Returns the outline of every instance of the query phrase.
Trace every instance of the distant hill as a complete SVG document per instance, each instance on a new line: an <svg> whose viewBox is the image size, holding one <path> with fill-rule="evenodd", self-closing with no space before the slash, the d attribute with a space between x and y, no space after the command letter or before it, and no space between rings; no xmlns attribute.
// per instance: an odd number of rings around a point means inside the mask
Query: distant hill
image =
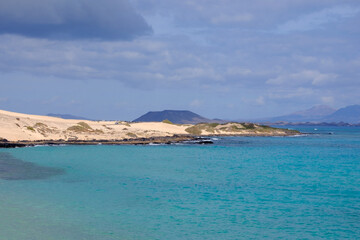
<svg viewBox="0 0 360 240"><path fill-rule="evenodd" d="M322 121L327 122L337 122L356 123L360 123L360 105L351 105L340 109L329 115L324 117L322 120Z"/></svg>
<svg viewBox="0 0 360 240"><path fill-rule="evenodd" d="M316 121L320 121L325 117L335 112L337 110L325 105L319 105L313 107L306 110L296 112L286 115L275 117L265 119L261 119L261 121L278 122L278 121L293 122L301 122Z"/></svg>
<svg viewBox="0 0 360 240"><path fill-rule="evenodd" d="M56 117L64 119L72 119L87 120L92 120L84 117L76 116L69 114L56 114L50 113L48 114L47 115L47 116Z"/></svg>
<svg viewBox="0 0 360 240"><path fill-rule="evenodd" d="M319 105L303 111L294 112L294 113L286 115L270 118L259 119L255 122L262 122L275 123L279 122L292 123L343 123L356 124L360 123L360 105L353 105L349 106L336 110L330 107L323 105Z"/></svg>
<svg viewBox="0 0 360 240"><path fill-rule="evenodd" d="M299 118L310 119L319 119L331 114L335 112L337 110L335 109L325 105L319 105L303 111L299 111L292 114L294 116L298 116Z"/></svg>
<svg viewBox="0 0 360 240"><path fill-rule="evenodd" d="M165 110L163 111L153 111L149 112L134 120L132 121L135 122L160 122L164 120L168 120L174 123L179 124L194 124L204 122L217 122L210 119L201 116L197 114L190 111L182 110Z"/></svg>

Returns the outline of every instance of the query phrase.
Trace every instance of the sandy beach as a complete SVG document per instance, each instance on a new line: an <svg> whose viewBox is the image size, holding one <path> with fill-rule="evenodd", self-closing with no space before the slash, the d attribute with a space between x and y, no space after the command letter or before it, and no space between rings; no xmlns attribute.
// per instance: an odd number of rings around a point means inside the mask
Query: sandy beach
<svg viewBox="0 0 360 240"><path fill-rule="evenodd" d="M97 141L114 142L128 140L132 140L167 137L190 136L230 136L234 135L239 136L282 136L293 135L297 133L288 130L271 128L254 124L227 123L225 124L210 124L206 123L194 125L188 124L174 124L162 122L141 122L137 123L122 121L93 121L70 119L63 119L55 117L32 115L0 110L0 141L19 142L23 141L28 142L50 141L67 142L92 142Z"/></svg>

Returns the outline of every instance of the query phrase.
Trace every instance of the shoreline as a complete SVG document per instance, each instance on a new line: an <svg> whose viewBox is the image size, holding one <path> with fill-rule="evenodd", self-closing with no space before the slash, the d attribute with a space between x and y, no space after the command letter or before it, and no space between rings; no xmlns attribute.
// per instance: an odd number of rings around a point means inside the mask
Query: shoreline
<svg viewBox="0 0 360 240"><path fill-rule="evenodd" d="M159 122L137 122L115 121L95 121L71 119L63 119L54 117L24 114L11 112L0 110L0 147L4 148L40 145L88 145L105 144L110 145L151 144L174 143L192 140L203 137L220 136L288 136L302 134L295 130L284 129L250 123L229 122L225 123L174 124L165 121Z"/></svg>
<svg viewBox="0 0 360 240"><path fill-rule="evenodd" d="M91 140L40 140L30 141L26 140L14 141L0 141L0 148L16 148L25 147L42 146L49 145L47 146L70 145L135 145L158 144L166 144L179 143L189 141L199 140L203 138L200 137L188 136L173 136L169 137L160 137L138 138L131 139L111 140L102 139L96 140L97 139Z"/></svg>
<svg viewBox="0 0 360 240"><path fill-rule="evenodd" d="M166 144L187 143L191 142L193 144L213 144L211 138L214 137L288 137L302 135L306 135L302 133L293 134L287 133L289 134L240 134L236 135L232 134L218 134L197 136L191 135L179 135L160 137L136 138L129 139L113 140L102 139L86 140L36 140L32 141L28 140L10 141L4 140L0 140L0 148L20 148L24 147L45 146L73 145L138 145L161 144Z"/></svg>

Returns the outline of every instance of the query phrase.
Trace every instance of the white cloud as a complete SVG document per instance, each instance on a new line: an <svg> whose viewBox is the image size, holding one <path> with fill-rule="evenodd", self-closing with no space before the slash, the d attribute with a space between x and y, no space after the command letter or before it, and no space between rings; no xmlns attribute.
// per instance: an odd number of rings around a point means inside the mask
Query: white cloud
<svg viewBox="0 0 360 240"><path fill-rule="evenodd" d="M229 75L235 75L233 76L239 75L243 76L244 75L248 75L252 73L252 70L246 68L236 67L228 67L226 71L226 74Z"/></svg>
<svg viewBox="0 0 360 240"><path fill-rule="evenodd" d="M321 97L321 101L325 104L329 104L330 105L334 103L335 101L334 97L330 96L323 96L325 97Z"/></svg>
<svg viewBox="0 0 360 240"><path fill-rule="evenodd" d="M0 34L17 34L30 37L40 38L63 39L69 40L76 39L131 40L136 37L152 33L152 29L146 22L141 15L139 15L127 0L107 0L99 1L79 0L75 1L69 0L31 0L13 0L11 1L0 1Z"/></svg>
<svg viewBox="0 0 360 240"><path fill-rule="evenodd" d="M290 85L294 86L306 84L310 84L314 86L319 86L324 85L328 83L334 82L337 79L338 75L331 73L320 73L319 71L313 70L303 70L303 71L295 73L287 74L289 73L279 75L278 77L267 80L266 83L272 85Z"/></svg>
<svg viewBox="0 0 360 240"><path fill-rule="evenodd" d="M360 9L359 7L345 6L335 6L335 7L324 9L320 11L309 14L302 16L297 19L289 21L277 27L277 32L282 33L286 33L298 31L308 31L320 28L327 24L335 22L340 21L345 18L349 18L353 17L359 13Z"/></svg>
<svg viewBox="0 0 360 240"><path fill-rule="evenodd" d="M246 13L242 14L233 15L227 14L222 14L215 16L211 19L211 21L213 24L236 23L247 22L252 21L254 17L250 14L249 13Z"/></svg>
<svg viewBox="0 0 360 240"><path fill-rule="evenodd" d="M198 100L199 99L195 99L188 105L191 107L200 107L202 105L202 101Z"/></svg>
<svg viewBox="0 0 360 240"><path fill-rule="evenodd" d="M277 89L269 90L268 98L274 100L292 99L295 98L307 98L315 93L313 89L300 87L301 88L289 89Z"/></svg>
<svg viewBox="0 0 360 240"><path fill-rule="evenodd" d="M259 105L264 105L265 103L265 98L263 96L259 96L256 100L256 103Z"/></svg>

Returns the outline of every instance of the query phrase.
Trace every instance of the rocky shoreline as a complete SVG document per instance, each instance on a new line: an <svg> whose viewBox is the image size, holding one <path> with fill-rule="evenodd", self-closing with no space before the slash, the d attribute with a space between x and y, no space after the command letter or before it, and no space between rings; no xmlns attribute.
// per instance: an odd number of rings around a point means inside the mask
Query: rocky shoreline
<svg viewBox="0 0 360 240"><path fill-rule="evenodd" d="M37 146L46 145L50 146L65 145L136 145L159 144L171 144L178 143L191 142L195 144L212 144L212 141L210 141L210 138L203 137L187 136L182 136L177 135L169 137L161 137L139 138L130 139L114 140L54 140L48 140L26 141L8 141L5 139L0 140L0 148L15 148Z"/></svg>
<svg viewBox="0 0 360 240"><path fill-rule="evenodd" d="M239 135L229 134L214 134L210 136L178 135L162 137L135 138L116 140L99 140L95 139L91 140L43 140L29 141L25 140L15 141L9 141L5 139L0 139L0 148L16 148L38 146L48 146L71 145L137 145L160 144L174 144L178 143L199 144L214 144L210 137L234 137L238 136L245 137L265 137L282 136L282 137L298 135L302 135L302 133L289 133L285 135L263 134L243 134Z"/></svg>

